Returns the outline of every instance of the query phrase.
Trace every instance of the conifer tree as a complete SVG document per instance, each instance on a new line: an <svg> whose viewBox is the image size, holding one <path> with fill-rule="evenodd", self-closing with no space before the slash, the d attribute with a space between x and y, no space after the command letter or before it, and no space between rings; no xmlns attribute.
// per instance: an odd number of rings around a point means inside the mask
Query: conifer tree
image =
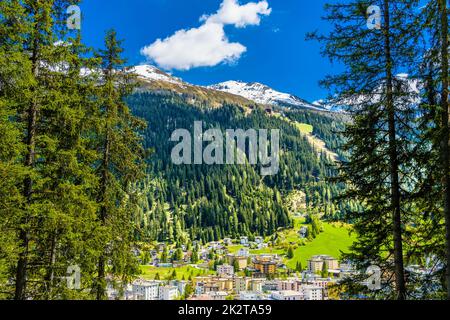
<svg viewBox="0 0 450 320"><path fill-rule="evenodd" d="M96 64L92 60L81 58L87 51L81 43L79 33L70 34L66 27L67 7L78 1L19 1L11 0L1 2L0 11L2 45L0 49L0 68L2 75L1 119L0 127L7 124L9 128L2 143L11 143L8 153L2 154L1 169L7 163L9 172L5 177L16 174L14 185L10 185L8 193L3 197L10 207L6 212L14 217L3 220L14 224L9 227L10 241L15 241L17 249L13 251L16 255L10 260L16 263L8 268L15 273L15 299L47 299L73 297L79 294L84 295L83 291L68 290L63 280L69 267L78 266L83 274L83 287L92 287L93 263L96 254L98 227L96 217L96 204L92 197L96 179L92 166L96 158L96 152L91 149L94 127L91 120L95 88L98 80L82 73ZM9 243L2 239L1 245Z"/></svg>
<svg viewBox="0 0 450 320"><path fill-rule="evenodd" d="M428 243L440 242L446 250L436 249L436 246L424 248L426 255L436 255L445 262L446 270L445 280L447 291L447 298L450 299L450 177L449 169L450 161L450 152L449 141L450 137L449 120L449 44L448 39L449 21L448 17L449 11L447 0L432 0L427 2L422 11L424 18L422 24L425 34L430 40L425 52L421 68L419 73L424 82L424 91L422 99L421 110L424 116L421 125L423 140L422 156L420 164L426 173L418 192L423 199L423 209L428 213L426 217L428 231L427 235ZM442 244L439 234L445 234ZM441 220L444 221L444 231L441 227ZM445 252L444 256L440 252Z"/></svg>
<svg viewBox="0 0 450 320"><path fill-rule="evenodd" d="M47 223L43 228L47 233L37 244L39 255L44 258L43 268L45 269L43 290L45 299L52 299L58 297L66 297L74 298L76 291L72 290L66 290L64 283L59 280L65 276L67 269L76 266L83 275L83 283L78 292L82 295L83 289L92 288L95 272L95 266L94 262L100 251L101 233L96 216L97 205L93 196L98 181L93 166L97 158L97 152L91 148L95 143L95 105L93 97L96 93L99 80L95 73L88 72L98 65L96 59L86 58L90 51L82 45L79 32L72 38L63 31L59 35L58 39L64 39L65 45L56 46L55 50L61 57L61 70L54 74L55 84L55 101L62 101L55 106L62 115L48 119L46 129L57 137L55 148L46 158L51 161L53 170L56 172L47 188L51 192L47 198L55 207Z"/></svg>
<svg viewBox="0 0 450 320"><path fill-rule="evenodd" d="M328 276L328 268L326 263L324 262L322 266L321 275L322 278L327 278Z"/></svg>
<svg viewBox="0 0 450 320"><path fill-rule="evenodd" d="M15 299L36 298L51 298L56 272L64 277L66 268L76 261L75 253L67 248L73 249L73 239L82 235L84 228L77 229L76 224L93 226L85 221L96 210L91 207L94 203L88 198L86 185L92 182L91 162L84 157L86 147L78 129L83 120L72 115L84 115L83 94L80 90L79 75L81 65L78 52L74 51L77 45L71 46L65 27L67 15L65 9L78 1L12 1L17 7L15 20L20 21L21 29L18 35L22 35L21 50L28 60L23 66L30 75L29 81L20 93L24 100L17 107L18 118L23 128L21 139L25 146L21 155L26 172L21 188L23 203L19 206L20 210L19 220L16 225L18 237L19 253L15 269ZM60 249L67 254L57 259ZM84 250L78 248L78 254Z"/></svg>
<svg viewBox="0 0 450 320"><path fill-rule="evenodd" d="M288 259L292 259L294 256L294 252L292 247L291 245L288 249L286 256Z"/></svg>
<svg viewBox="0 0 450 320"><path fill-rule="evenodd" d="M324 54L331 59L343 63L346 68L343 73L327 77L323 82L326 88L335 89L333 93L336 103L347 106L352 118L352 123L347 126L344 133L347 139L344 151L349 153L349 160L341 163L341 180L349 185L346 198L363 204L364 210L348 215L356 221L355 228L359 238L352 248L352 253L348 257L354 261L364 270L372 264L380 266L385 274L389 274L396 282L390 286L395 293L391 295L398 299L405 299L407 294L406 289L404 267L404 229L412 209L408 203L401 200L408 197L412 183L411 174L414 170L412 148L416 133L411 128L414 120L413 99L408 81L404 76L395 76L401 73L407 73L415 58L416 29L415 18L416 0L404 1L384 0L380 1L357 1L327 5L328 15L324 18L334 24L333 30L327 36L311 35L324 43ZM373 12L368 9L376 5L380 13L379 25L374 24L375 28L368 28Z"/></svg>
<svg viewBox="0 0 450 320"><path fill-rule="evenodd" d="M137 191L131 188L135 182L143 179L145 171L145 152L142 146L142 139L139 133L146 126L143 121L133 116L124 100L132 91L134 84L134 77L125 67L125 60L121 57L123 50L115 32L112 30L107 32L105 39L105 49L99 51L98 56L101 60L101 66L103 71L101 88L99 93L100 99L99 131L97 139L101 157L97 167L97 175L100 179L97 194L97 202L99 206L99 219L101 224L107 231L107 238L98 262L98 278L95 290L97 299L105 299L106 277L107 272L123 282L129 281L129 277L136 272L136 261L131 255L133 229L132 218L129 213L130 203L137 199L135 195ZM111 264L107 271L107 263Z"/></svg>
<svg viewBox="0 0 450 320"><path fill-rule="evenodd" d="M442 137L441 140L442 173L443 189L444 214L446 230L446 275L447 299L450 300L450 128L449 115L450 117L449 102L449 87L450 83L449 68L449 17L448 19L449 9L446 0L440 0L438 5L440 22L439 28L440 32L440 74L441 92L440 96L441 102L440 108Z"/></svg>
<svg viewBox="0 0 450 320"><path fill-rule="evenodd" d="M39 169L35 167L36 159L40 157L41 151L37 147L36 142L40 137L45 138L45 133L38 132L39 117L42 113L44 72L40 71L43 62L50 58L46 50L53 44L52 21L51 17L52 7L51 3L39 3L31 1L24 1L21 5L24 18L21 23L25 23L23 33L25 34L22 49L28 56L28 66L32 75L28 88L29 92L28 101L24 102L23 107L19 112L23 113L23 118L25 135L23 139L26 149L24 153L24 165L28 170L23 183L22 192L24 199L20 220L18 222L18 238L20 250L16 268L15 291L15 300L23 300L27 298L27 279L31 278L29 270L30 254L30 242L33 241L32 236L37 228L36 224L44 208L39 208L39 201L33 196L38 193L35 186L39 185L36 180L40 180Z"/></svg>
<svg viewBox="0 0 450 320"><path fill-rule="evenodd" d="M17 181L23 181L26 172L20 157L24 150L21 133L23 127L19 120L19 106L26 102L25 95L31 79L29 60L22 49L24 40L23 33L25 26L19 22L25 17L25 11L18 1L11 1L0 2L0 138L0 250L1 254L0 263L0 298L9 298L14 294L8 280L13 276L9 270L14 270L14 264L17 260L20 251L17 245L18 240L16 231L22 215L21 207L23 202L22 193Z"/></svg>

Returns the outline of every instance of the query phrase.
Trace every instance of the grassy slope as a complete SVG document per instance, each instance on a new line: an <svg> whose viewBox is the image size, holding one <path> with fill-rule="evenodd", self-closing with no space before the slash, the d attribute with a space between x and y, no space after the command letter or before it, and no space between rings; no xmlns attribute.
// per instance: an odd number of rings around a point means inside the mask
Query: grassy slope
<svg viewBox="0 0 450 320"><path fill-rule="evenodd" d="M189 277L189 276L193 277L206 275L210 274L214 274L214 272L209 270L196 268L192 266L186 266L175 268L160 267L158 268L151 266L141 266L142 273L140 277L147 280L153 280L158 272L161 280L167 279L176 269L177 279L181 280L184 277L186 281Z"/></svg>
<svg viewBox="0 0 450 320"><path fill-rule="evenodd" d="M268 248L258 249L250 249L249 252L251 254L284 254L286 250L282 249L269 247ZM242 248L244 248L244 246L242 245L230 245L227 247L230 254L235 254Z"/></svg>
<svg viewBox="0 0 450 320"><path fill-rule="evenodd" d="M298 246L294 251L294 258L285 262L289 267L295 269L297 261L301 262L303 268L307 268L307 260L314 255L325 254L330 255L336 258L340 258L341 251L347 251L350 246L356 238L354 234L350 234L350 227L340 223L329 223L323 222L323 232L318 235L315 239L304 246ZM166 279L176 270L177 278L181 280L183 277L187 280L189 276L193 277L214 274L211 270L200 269L193 266L185 266L177 268L158 268L151 266L141 266L142 273L139 277L149 280L153 280L158 272L161 280ZM297 232L302 224L304 219L295 219L295 225L294 229L285 230L282 236L285 243L297 242L299 239ZM259 250L250 250L250 254L261 254L268 253L284 255L287 251L281 247L269 248ZM241 245L230 245L228 248L230 253L236 253L239 249L244 247Z"/></svg>
<svg viewBox="0 0 450 320"><path fill-rule="evenodd" d="M323 222L323 232L318 235L313 241L309 242L304 246L298 246L294 251L294 258L286 262L289 267L294 269L298 260L302 263L304 269L307 265L307 261L312 255L327 254L339 259L342 251L345 253L356 238L355 234L350 234L350 226L340 223L331 223ZM298 235L298 231L304 222L304 218L294 218L294 228L283 231L280 235L282 238L284 244L289 243L297 243L300 239ZM286 254L286 250L280 247L270 247L259 250L250 250L250 254L262 254L269 253L282 255ZM239 249L244 247L241 245L230 245L228 248L230 253L236 253Z"/></svg>
<svg viewBox="0 0 450 320"><path fill-rule="evenodd" d="M294 121L291 120L286 117L282 116L278 113L274 113L273 116L281 119L295 126L301 133L306 134L312 134L314 130L314 128L312 125L304 123L302 123Z"/></svg>
<svg viewBox="0 0 450 320"><path fill-rule="evenodd" d="M300 123L296 122L295 124L296 126L302 133L307 134L312 134L313 132L313 126L308 124Z"/></svg>
<svg viewBox="0 0 450 320"><path fill-rule="evenodd" d="M324 231L317 236L313 241L304 246L299 246L294 252L294 258L288 261L287 265L292 268L295 268L297 261L300 261L304 269L307 265L307 261L312 255L325 254L330 255L336 258L340 258L341 251L346 252L350 246L356 239L355 234L349 234L350 228L342 224L337 224L323 223Z"/></svg>
<svg viewBox="0 0 450 320"><path fill-rule="evenodd" d="M338 159L338 155L334 152L328 149L325 142L318 138L317 136L313 135L314 127L311 125L290 120L285 118L286 121L292 124L299 130L301 134L303 134L311 145L317 150L321 152L325 152L328 156L330 159L335 161Z"/></svg>

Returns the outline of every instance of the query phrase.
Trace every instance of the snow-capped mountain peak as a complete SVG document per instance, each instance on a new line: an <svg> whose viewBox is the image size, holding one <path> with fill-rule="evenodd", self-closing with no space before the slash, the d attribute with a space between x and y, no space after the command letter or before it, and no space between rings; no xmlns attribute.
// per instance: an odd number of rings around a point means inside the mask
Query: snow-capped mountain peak
<svg viewBox="0 0 450 320"><path fill-rule="evenodd" d="M315 109L324 110L324 108L312 104L296 96L290 94L277 91L263 84L255 82L249 83L238 81L228 81L209 86L206 88L229 93L241 96L257 103L263 104L285 106Z"/></svg>
<svg viewBox="0 0 450 320"><path fill-rule="evenodd" d="M158 89L165 88L176 91L179 90L184 93L190 90L193 92L206 92L210 95L217 95L219 99L223 99L223 94L229 94L231 100L236 99L237 95L240 99L244 98L248 102L253 102L259 104L280 106L290 108L304 108L322 111L327 111L327 108L319 104L312 104L294 95L277 91L266 85L256 82L247 83L240 81L228 81L213 85L204 87L190 84L161 70L156 67L151 65L144 64L132 67L130 71L136 74L142 81L151 85ZM221 92L220 95L217 91Z"/></svg>
<svg viewBox="0 0 450 320"><path fill-rule="evenodd" d="M139 65L132 68L131 71L136 74L141 78L148 81L161 81L178 84L182 84L184 82L180 79L172 76L151 65Z"/></svg>

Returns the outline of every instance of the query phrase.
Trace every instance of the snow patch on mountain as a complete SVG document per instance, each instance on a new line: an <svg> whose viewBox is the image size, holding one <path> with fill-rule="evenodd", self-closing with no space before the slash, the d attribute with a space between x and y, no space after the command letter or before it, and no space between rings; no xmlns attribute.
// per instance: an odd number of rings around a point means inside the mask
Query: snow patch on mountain
<svg viewBox="0 0 450 320"><path fill-rule="evenodd" d="M241 96L257 103L264 104L296 107L314 109L324 111L325 109L320 106L314 105L300 98L290 94L277 91L263 84L254 82L252 83L247 83L240 81L227 81L218 84L207 86L207 88L225 92Z"/></svg>
<svg viewBox="0 0 450 320"><path fill-rule="evenodd" d="M291 108L304 108L322 111L328 111L327 107L318 103L317 104L311 103L294 95L277 91L263 84L255 82L247 83L240 81L228 81L213 85L203 87L192 85L179 78L173 76L162 71L156 67L148 64L143 64L131 68L130 72L137 74L138 78L148 82L165 82L178 85L183 88L187 86L193 87L204 88L210 90L220 91L245 98L259 104L273 105Z"/></svg>
<svg viewBox="0 0 450 320"><path fill-rule="evenodd" d="M342 105L337 104L333 104L326 100L322 99L321 99L313 102L312 103L313 105L318 107L319 108L325 109L331 112L344 113L345 111L345 110Z"/></svg>
<svg viewBox="0 0 450 320"><path fill-rule="evenodd" d="M140 65L132 68L131 71L132 72L138 75L138 77L142 78L143 80L152 81L162 81L171 83L176 84L183 84L183 81L180 79L172 76L151 65Z"/></svg>

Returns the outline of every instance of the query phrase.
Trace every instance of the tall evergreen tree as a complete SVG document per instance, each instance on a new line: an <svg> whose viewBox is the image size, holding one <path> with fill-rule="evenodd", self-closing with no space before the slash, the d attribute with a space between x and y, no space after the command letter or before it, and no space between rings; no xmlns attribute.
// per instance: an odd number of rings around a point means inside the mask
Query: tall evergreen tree
<svg viewBox="0 0 450 320"><path fill-rule="evenodd" d="M435 239L431 242L440 242L441 238L434 235L445 234L442 245L446 248L444 256L435 248L430 248L430 254L436 254L445 261L446 269L446 276L447 298L450 299L450 180L450 152L449 141L450 137L449 120L449 44L448 40L449 26L449 8L446 0L432 0L427 2L422 12L425 17L423 23L426 34L430 39L430 43L423 60L421 74L425 84L423 103L424 118L423 122L424 140L429 147L424 151L428 151L426 161L423 166L427 173L422 189L425 205L432 213L442 212L442 215L433 215L433 228L428 228L434 233L428 237ZM442 216L444 221L445 231L439 228ZM435 201L439 197L442 201ZM428 196L424 195L428 191Z"/></svg>
<svg viewBox="0 0 450 320"><path fill-rule="evenodd" d="M450 300L450 128L449 115L450 117L449 102L449 86L450 82L449 73L449 25L447 0L439 0L439 5L438 5L440 21L440 69L441 95L441 108L440 112L441 116L441 124L442 136L441 141L442 171L444 207L444 214L446 229L446 273L447 299Z"/></svg>
<svg viewBox="0 0 450 320"><path fill-rule="evenodd" d="M101 224L107 231L103 251L98 262L98 278L95 290L97 299L105 299L106 273L110 272L113 277L120 277L120 281L127 281L129 276L136 272L136 261L131 255L132 218L129 213L131 201L135 200L133 194L138 191L132 189L133 184L144 177L145 169L145 151L142 146L142 139L139 133L146 125L143 121L133 116L124 100L132 91L134 83L134 77L125 67L125 60L121 57L123 50L115 32L110 30L105 37L105 49L99 51L103 73L100 94L98 149L102 155L97 167L97 174L100 181L97 193L97 201L99 205L99 217ZM106 270L109 262L111 267Z"/></svg>
<svg viewBox="0 0 450 320"><path fill-rule="evenodd" d="M407 294L406 289L404 267L404 229L408 222L408 215L412 209L408 203L402 200L408 197L412 182L410 173L413 169L411 148L416 134L411 125L414 120L413 100L408 80L395 74L407 72L415 57L415 10L417 1L352 1L348 3L331 4L326 7L329 13L325 19L333 23L334 28L328 36L311 35L324 43L324 54L343 63L347 69L341 74L329 77L322 82L326 87L336 89L335 94L336 103L346 105L352 116L352 123L344 131L347 141L344 150L350 154L349 160L341 163L341 181L348 183L349 187L346 196L363 204L365 210L351 214L350 218L356 221L355 227L359 238L352 248L352 253L348 257L358 263L362 270L372 264L378 264L396 282L392 285L396 299L405 299ZM379 28L367 28L375 4L379 10Z"/></svg>
<svg viewBox="0 0 450 320"><path fill-rule="evenodd" d="M9 170L3 177L10 177L1 186L3 202L1 226L8 238L1 238L0 247L8 253L8 270L15 273L15 299L44 299L88 297L83 289L92 287L92 281L101 241L98 236L102 232L97 219L95 198L97 183L94 164L97 158L96 139L98 112L95 107L99 79L90 70L95 70L96 61L82 57L87 55L87 50L81 43L79 33L70 34L66 27L67 14L66 9L78 1L21 1L9 0L1 2L0 11L1 26L0 71L1 75L0 114L0 130L8 130L2 139L0 170ZM68 290L64 277L67 271L79 268L83 274L81 290ZM8 184L8 190L2 187Z"/></svg>
<svg viewBox="0 0 450 320"><path fill-rule="evenodd" d="M64 31L59 34L59 39L64 39L64 44L56 47L55 52L62 57L58 72L52 75L55 81L55 106L62 115L47 118L47 130L56 137L54 149L46 157L51 164L52 172L52 178L46 189L50 192L47 198L53 205L53 211L48 216L48 220L39 228L46 232L44 237L38 240L36 244L39 256L43 257L44 281L42 290L46 299L52 299L58 297L75 297L75 291L66 289L59 279L63 278L68 268L78 266L83 276L83 284L79 291L82 295L84 289L92 286L95 269L94 262L100 251L99 243L101 234L96 217L96 210L97 206L93 196L98 181L93 166L97 158L97 152L91 148L95 143L94 137L95 127L95 109L94 97L97 90L98 77L94 73L86 72L97 65L97 60L89 58L84 58L89 52L81 43L81 39L79 33L74 37L67 37Z"/></svg>
<svg viewBox="0 0 450 320"><path fill-rule="evenodd" d="M14 263L18 257L19 249L17 245L18 240L16 230L23 212L19 209L22 205L23 198L17 182L24 179L25 171L20 156L24 151L24 145L21 139L22 126L19 120L19 106L25 102L25 95L31 79L29 60L23 49L24 36L23 38L24 26L20 22L26 15L24 10L19 1L10 1L0 2L0 138L0 197L0 298L8 298L12 296L11 288L8 284L11 275L10 270L14 270Z"/></svg>
<svg viewBox="0 0 450 320"><path fill-rule="evenodd" d="M76 114L83 115L83 105L74 100L82 94L77 82L78 77L72 77L80 71L78 52L74 52L69 42L65 42L67 33L64 29L67 17L66 8L78 1L19 1L18 13L22 12L24 16L15 16L22 26L20 34L23 38L21 51L26 55L28 61L24 66L31 75L30 80L22 92L25 100L17 108L20 121L23 126L23 140L25 149L22 155L24 165L27 170L21 188L24 201L21 207L20 221L16 225L20 250L16 268L15 299L37 298L50 298L56 270L63 276L66 271L64 267L72 264L71 257L65 256L62 260L57 259L58 249L76 236L71 232L76 229L76 217L84 217L94 210L90 207L92 203L86 195L85 182L92 177L90 163L79 160L83 155L82 139L77 131L82 119L72 116ZM74 207L75 202L79 207Z"/></svg>

